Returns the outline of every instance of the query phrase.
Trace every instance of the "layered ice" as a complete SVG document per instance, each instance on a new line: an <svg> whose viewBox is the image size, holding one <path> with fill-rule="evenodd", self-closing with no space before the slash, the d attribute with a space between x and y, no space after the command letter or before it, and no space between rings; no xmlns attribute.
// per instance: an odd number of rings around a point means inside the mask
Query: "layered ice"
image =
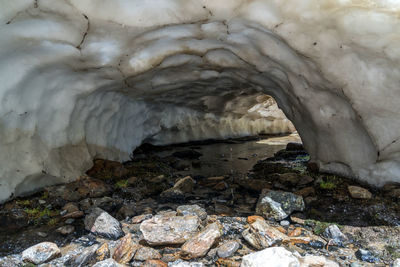
<svg viewBox="0 0 400 267"><path fill-rule="evenodd" d="M125 161L134 148L144 142L163 144L210 138L222 138L264 133L292 132L294 123L312 157L322 170L360 179L379 186L389 181L400 181L400 83L400 2L396 0L284 0L70 0L0 0L0 201L45 185L74 180L88 167L96 156ZM275 97L276 104L268 95Z"/></svg>

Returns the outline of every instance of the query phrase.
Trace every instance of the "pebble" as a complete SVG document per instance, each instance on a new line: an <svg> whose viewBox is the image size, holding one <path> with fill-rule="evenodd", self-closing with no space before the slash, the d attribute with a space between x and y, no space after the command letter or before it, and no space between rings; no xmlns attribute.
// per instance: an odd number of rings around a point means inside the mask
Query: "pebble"
<svg viewBox="0 0 400 267"><path fill-rule="evenodd" d="M132 259L135 254L135 253L139 247L138 245L134 243L132 239L132 235L129 233L123 237L119 240L118 244L115 250L112 258L117 262L123 264L127 264Z"/></svg>
<svg viewBox="0 0 400 267"><path fill-rule="evenodd" d="M308 255L300 259L300 266L303 267L312 267L316 266L327 267L339 267L339 265L337 263L330 260L328 260L324 257L322 256L318 256Z"/></svg>
<svg viewBox="0 0 400 267"><path fill-rule="evenodd" d="M124 267L124 265L118 263L114 260L110 258L99 262L98 262L91 267Z"/></svg>
<svg viewBox="0 0 400 267"><path fill-rule="evenodd" d="M282 247L273 247L271 248L267 248L261 251L249 254L243 257L242 264L241 262L241 267L284 267L282 266L299 267L300 265L299 260L289 251Z"/></svg>
<svg viewBox="0 0 400 267"><path fill-rule="evenodd" d="M169 267L167 266L169 265L164 262L160 260L146 260L141 267Z"/></svg>
<svg viewBox="0 0 400 267"><path fill-rule="evenodd" d="M280 220L280 225L286 227L284 226L289 226L290 224L290 222L286 220L282 220L281 222Z"/></svg>
<svg viewBox="0 0 400 267"><path fill-rule="evenodd" d="M181 250L181 254L184 258L189 259L197 258L206 255L209 250L213 245L216 241L222 234L222 226L217 222L209 225L202 231L195 236L190 239L182 246Z"/></svg>
<svg viewBox="0 0 400 267"><path fill-rule="evenodd" d="M178 206L177 211L177 215L181 216L188 215L197 215L201 220L205 220L207 218L207 214L206 210L197 205L181 205L183 206Z"/></svg>
<svg viewBox="0 0 400 267"><path fill-rule="evenodd" d="M352 198L359 199L368 199L372 198L372 193L370 192L366 189L361 187L355 186L348 186L348 190Z"/></svg>
<svg viewBox="0 0 400 267"><path fill-rule="evenodd" d="M37 235L41 237L47 237L48 236L47 233L41 232L37 232Z"/></svg>
<svg viewBox="0 0 400 267"><path fill-rule="evenodd" d="M179 260L176 261L168 263L168 267L203 267L204 265L203 263L197 262L190 262Z"/></svg>
<svg viewBox="0 0 400 267"><path fill-rule="evenodd" d="M234 241L230 241L226 242L217 248L217 252L218 256L222 258L227 258L232 256L238 250L240 246L238 242Z"/></svg>
<svg viewBox="0 0 400 267"><path fill-rule="evenodd" d="M61 254L60 250L56 244L55 243L47 242L44 242L37 244L27 249L22 252L22 257L23 261L32 263L37 265L40 264L45 263L51 260L60 256L61 256Z"/></svg>
<svg viewBox="0 0 400 267"><path fill-rule="evenodd" d="M75 231L75 227L71 225L65 225L67 226L62 226L56 229L56 233L57 232L63 235L67 235Z"/></svg>
<svg viewBox="0 0 400 267"><path fill-rule="evenodd" d="M328 226L324 231L323 235L327 238L331 240L338 246L343 246L348 242L348 238L342 233L337 225L333 224L333 225Z"/></svg>
<svg viewBox="0 0 400 267"><path fill-rule="evenodd" d="M177 244L181 244L185 242L195 234L199 228L200 224L200 219L196 216L191 215L183 216L171 216L157 215L152 218L144 221L140 224L140 230L143 234L144 238L148 244L153 245L162 245Z"/></svg>
<svg viewBox="0 0 400 267"><path fill-rule="evenodd" d="M289 192L277 191L267 190L263 190L261 194L258 202L256 208L256 213L268 218L272 216L275 220L279 221L284 219L288 217L292 212L297 211L302 211L306 208L302 197Z"/></svg>
<svg viewBox="0 0 400 267"><path fill-rule="evenodd" d="M65 219L65 223L69 225L73 223L74 223L75 219L71 218L70 218L66 220Z"/></svg>
<svg viewBox="0 0 400 267"><path fill-rule="evenodd" d="M161 254L155 249L147 247L140 247L136 252L134 259L140 261L144 261L154 259L161 259Z"/></svg>
<svg viewBox="0 0 400 267"><path fill-rule="evenodd" d="M109 214L103 210L99 208L94 208L90 214L85 217L85 229L90 231L94 234L107 238L115 240L125 235L121 228L121 225L118 220L117 220Z"/></svg>
<svg viewBox="0 0 400 267"><path fill-rule="evenodd" d="M355 254L357 258L363 261L364 261L368 262L373 263L379 260L371 254L373 253L370 252L370 251L362 249L358 249Z"/></svg>
<svg viewBox="0 0 400 267"><path fill-rule="evenodd" d="M46 201L41 199L39 199L38 202L41 206L42 205L46 204Z"/></svg>

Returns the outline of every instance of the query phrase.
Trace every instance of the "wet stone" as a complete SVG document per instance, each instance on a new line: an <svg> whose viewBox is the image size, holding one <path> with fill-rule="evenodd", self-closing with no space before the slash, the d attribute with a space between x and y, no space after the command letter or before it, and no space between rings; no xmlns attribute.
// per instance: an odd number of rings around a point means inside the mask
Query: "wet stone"
<svg viewBox="0 0 400 267"><path fill-rule="evenodd" d="M85 217L85 228L94 234L107 238L115 240L125 235L121 228L119 221L114 218L109 214L103 210L99 208L94 208L90 214Z"/></svg>
<svg viewBox="0 0 400 267"><path fill-rule="evenodd" d="M183 257L189 259L201 257L207 254L207 253L212 246L221 235L221 225L218 223L213 223L209 225L197 235L190 239L182 246L181 250Z"/></svg>
<svg viewBox="0 0 400 267"><path fill-rule="evenodd" d="M197 205L182 205L177 208L177 215L181 216L188 215L197 215L201 220L205 220L207 218L207 214L206 210Z"/></svg>
<svg viewBox="0 0 400 267"><path fill-rule="evenodd" d="M299 267L300 264L297 258L289 251L282 247L275 247L271 248L268 248L261 251L249 254L243 257L242 264L241 262L241 267L259 267L263 266L274 267L288 266L293 267Z"/></svg>
<svg viewBox="0 0 400 267"><path fill-rule="evenodd" d="M355 186L348 186L348 190L352 198L359 199L368 199L372 198L372 194L366 189L361 187Z"/></svg>
<svg viewBox="0 0 400 267"><path fill-rule="evenodd" d="M140 247L136 252L134 259L140 261L144 261L154 259L161 259L161 254L156 250L152 248L146 247Z"/></svg>
<svg viewBox="0 0 400 267"><path fill-rule="evenodd" d="M234 241L229 241L225 243L218 247L217 252L218 256L222 258L227 258L233 256L234 253L239 249L240 245L238 242Z"/></svg>
<svg viewBox="0 0 400 267"><path fill-rule="evenodd" d="M144 238L148 244L153 245L159 245L180 244L184 243L196 233L200 225L200 219L196 216L189 215L185 216L171 216L157 215L141 223L140 230L143 234Z"/></svg>
<svg viewBox="0 0 400 267"><path fill-rule="evenodd" d="M22 257L23 261L28 262L35 264L41 264L49 261L60 256L61 256L61 254L60 250L56 244L49 242L42 242L27 249L22 252Z"/></svg>

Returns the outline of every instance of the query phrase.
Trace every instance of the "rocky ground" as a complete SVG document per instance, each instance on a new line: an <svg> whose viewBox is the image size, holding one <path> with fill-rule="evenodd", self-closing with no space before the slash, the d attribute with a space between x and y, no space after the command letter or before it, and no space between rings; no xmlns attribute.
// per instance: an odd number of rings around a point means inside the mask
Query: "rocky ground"
<svg viewBox="0 0 400 267"><path fill-rule="evenodd" d="M50 187L31 196L15 199L0 206L0 266L227 266L400 266L400 204L400 184L390 184L379 190L341 177L313 172L313 165L307 166L309 157L300 144L289 143L285 149L279 151L272 157L257 162L251 170L245 173L230 171L218 176L204 176L195 171L205 164L205 147L216 144L201 144L164 148L144 146L136 151L131 161L122 163L97 159L87 175L72 183ZM232 158L221 156L221 162L230 162ZM238 158L244 162L249 162L250 156Z"/></svg>

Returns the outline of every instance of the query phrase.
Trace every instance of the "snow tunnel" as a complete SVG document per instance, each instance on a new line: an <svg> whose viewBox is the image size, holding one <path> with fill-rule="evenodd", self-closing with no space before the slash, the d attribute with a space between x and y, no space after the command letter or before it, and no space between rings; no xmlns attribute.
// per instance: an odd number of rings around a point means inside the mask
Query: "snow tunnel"
<svg viewBox="0 0 400 267"><path fill-rule="evenodd" d="M400 26L398 1L359 1L231 0L227 1L193 0L137 0L133 1L119 0L18 0L12 1L0 0L0 21L0 201L47 185L74 180L91 166L93 158L100 157L115 160L127 160L131 152L144 141L156 144L165 144L210 138L225 138L261 133L277 133L293 130L294 124L314 162L324 171L356 178L378 186L390 181L400 181L399 151L400 113L399 98Z"/></svg>

